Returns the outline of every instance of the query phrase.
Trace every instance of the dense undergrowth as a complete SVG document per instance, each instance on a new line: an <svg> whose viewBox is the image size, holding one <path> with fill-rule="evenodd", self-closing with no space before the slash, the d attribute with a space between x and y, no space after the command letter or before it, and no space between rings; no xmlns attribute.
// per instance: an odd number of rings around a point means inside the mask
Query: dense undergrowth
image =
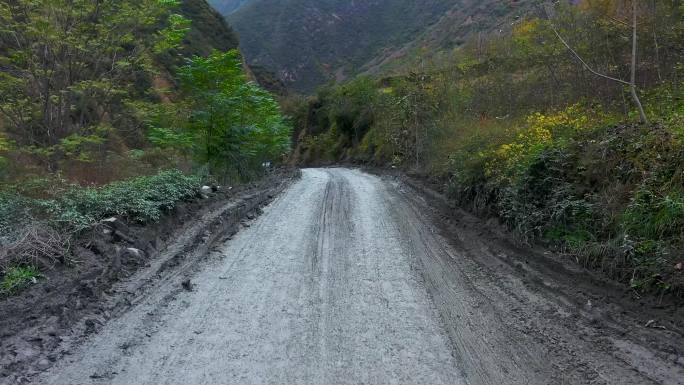
<svg viewBox="0 0 684 385"><path fill-rule="evenodd" d="M156 221L165 210L172 209L177 202L198 195L201 178L193 175L187 176L178 170L161 171L157 175L139 177L115 182L99 187L86 187L58 178L32 179L24 183L5 185L0 193L0 234L7 237L22 222L27 225L42 222L52 227L64 229L70 232L77 232L88 228L101 219L113 216L118 216L134 222Z"/></svg>
<svg viewBox="0 0 684 385"><path fill-rule="evenodd" d="M684 282L676 266L682 259L684 212L683 186L684 152L681 136L662 126L643 126L618 124L584 128L570 136L555 133L553 129L566 128L556 125L547 132L536 132L534 124L512 141L479 153L476 159L465 167L454 157L450 166L455 170L449 184L451 197L466 206L498 215L525 241L543 240L559 247L587 266L602 269L614 277L629 283L635 289L680 289ZM549 136L541 146L537 144L544 139L538 138L533 143L524 143L530 131L534 135Z"/></svg>
<svg viewBox="0 0 684 385"><path fill-rule="evenodd" d="M589 73L557 38L554 28L596 71L629 80L631 51L630 26L631 9L618 1L599 0L561 6L517 21L510 34L474 39L455 51L413 60L418 64L401 73L379 79L359 78L346 84L323 87L313 98L288 100L287 109L296 119L298 142L293 161L310 165L343 161L397 166L441 181L452 200L480 214L498 216L525 242L541 242L555 247L586 266L602 270L638 290L684 295L684 89L684 6L672 3L638 7L639 60L635 69L639 95L651 123L637 125L638 115L627 86Z"/></svg>

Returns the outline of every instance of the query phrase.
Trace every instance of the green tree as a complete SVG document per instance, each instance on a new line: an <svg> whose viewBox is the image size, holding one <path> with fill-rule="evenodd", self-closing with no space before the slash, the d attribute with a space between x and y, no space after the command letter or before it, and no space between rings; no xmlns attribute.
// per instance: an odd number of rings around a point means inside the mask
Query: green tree
<svg viewBox="0 0 684 385"><path fill-rule="evenodd" d="M291 130L284 120L277 102L269 93L248 80L243 70L241 57L236 49L224 53L216 51L207 57L195 57L189 60L188 64L179 70L180 81L189 119L182 132L193 137L193 151L201 162L207 164L212 172L236 173L240 177L248 177L265 161L278 159L289 151ZM178 131L161 130L172 135L179 135Z"/></svg>

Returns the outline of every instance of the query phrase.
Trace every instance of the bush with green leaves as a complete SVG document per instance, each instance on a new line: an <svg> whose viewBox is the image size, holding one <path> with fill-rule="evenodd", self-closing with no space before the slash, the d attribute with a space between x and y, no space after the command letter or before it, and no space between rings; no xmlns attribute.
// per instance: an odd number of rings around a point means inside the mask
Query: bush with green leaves
<svg viewBox="0 0 684 385"><path fill-rule="evenodd" d="M164 212L170 211L178 202L197 196L201 180L198 176L186 175L177 170L169 170L150 176L145 176L116 182L100 187L85 187L58 180L52 180L52 186L59 186L51 191L45 188L46 180L35 180L21 185L9 186L0 193L0 234L7 239L11 233L16 231L29 222L39 221L64 232L75 233L88 228L100 220L110 216L119 216L133 222L145 222L158 220Z"/></svg>
<svg viewBox="0 0 684 385"><path fill-rule="evenodd" d="M112 215L118 215L137 222L153 221L158 220L163 213L173 208L177 202L196 196L200 181L197 177L184 175L181 171L173 170L162 172L156 175L145 177L140 177L125 181L118 181L98 189L78 189L73 191L73 199L68 195L61 199L66 203L74 203L74 206L66 206L77 210L79 209L93 217L100 218Z"/></svg>
<svg viewBox="0 0 684 385"><path fill-rule="evenodd" d="M631 284L633 288L664 291L671 289L681 292L684 287L684 278L674 267L684 260L684 179L684 151L681 137L674 129L657 126L618 125L597 127L579 132L557 144L555 139L546 148L524 162L512 164L513 172L497 169L497 175L507 175L511 177L492 179L493 174L482 173L482 179L476 183L490 193L488 206L526 241L541 240L551 242L574 256L586 266L603 269L612 276ZM475 181L461 179L452 188L459 191L474 187ZM465 167L486 168L486 162L478 164L453 164L458 172ZM459 172L475 172L467 169Z"/></svg>

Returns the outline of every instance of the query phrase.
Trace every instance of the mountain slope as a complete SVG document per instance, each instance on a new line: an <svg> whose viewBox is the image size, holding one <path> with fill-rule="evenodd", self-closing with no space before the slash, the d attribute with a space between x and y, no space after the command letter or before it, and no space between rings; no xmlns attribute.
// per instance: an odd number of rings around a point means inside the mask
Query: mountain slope
<svg viewBox="0 0 684 385"><path fill-rule="evenodd" d="M179 12L192 21L191 28L186 37L183 43L183 53L185 56L198 55L208 55L214 49L225 51L238 48L238 39L235 33L218 12L209 5L206 0L185 0L180 3Z"/></svg>
<svg viewBox="0 0 684 385"><path fill-rule="evenodd" d="M371 59L362 69L364 72L371 73L386 72L391 69L401 68L412 60L417 61L451 50L465 43L471 35L479 33L486 34L490 33L505 34L509 32L512 25L519 21L523 15L530 13L535 2L531 0L509 1L484 1L459 1L447 11L443 13L435 23L428 26L417 36L403 46L393 50L388 50Z"/></svg>
<svg viewBox="0 0 684 385"><path fill-rule="evenodd" d="M224 6L235 1L222 1L216 0L212 3L225 14L240 36L242 50L251 64L256 64L276 73L290 87L296 90L307 92L319 85L332 79L343 80L366 70L372 70L393 57L405 55L413 47L419 47L427 44L431 47L449 47L464 41L465 37L475 29L487 29L514 13L529 1L461 0L380 0L362 1L316 0L243 0L236 12L226 12ZM474 22L475 18L483 18L483 22Z"/></svg>
<svg viewBox="0 0 684 385"><path fill-rule="evenodd" d="M242 6L250 0L209 0L209 3L217 10L222 14L227 15L238 10Z"/></svg>

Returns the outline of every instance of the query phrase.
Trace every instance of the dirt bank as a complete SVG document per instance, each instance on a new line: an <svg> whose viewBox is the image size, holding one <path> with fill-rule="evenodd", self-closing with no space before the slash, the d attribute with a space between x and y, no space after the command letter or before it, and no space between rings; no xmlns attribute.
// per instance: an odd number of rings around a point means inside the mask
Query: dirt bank
<svg viewBox="0 0 684 385"><path fill-rule="evenodd" d="M627 286L605 278L601 273L582 268L571 257L551 252L540 247L523 246L495 219L483 220L455 207L441 194L432 189L434 185L424 180L375 170L396 187L415 212L413 216L436 226L443 243L424 260L429 286L458 350L477 367L478 384L516 383L507 375L528 366L546 375L546 383L571 384L684 384L684 307L679 298L664 299L636 293ZM481 355L488 350L510 352L508 361L496 364L481 359ZM463 312L477 316L477 324L464 323ZM521 355L512 350L515 345L527 346L528 353ZM425 225L412 225L417 233L424 233ZM483 332L481 340L463 337ZM498 329L492 325L499 325L500 335L491 331Z"/></svg>
<svg viewBox="0 0 684 385"><path fill-rule="evenodd" d="M102 223L83 236L73 246L73 262L66 266L57 266L35 285L16 296L0 300L0 383L14 384L27 382L37 374L49 368L58 360L71 353L71 348L90 335L97 332L107 321L124 313L145 295L147 290L172 276L182 274L185 266L195 264L218 242L238 231L242 222L258 215L263 207L299 176L299 170L278 170L258 182L233 188L224 188L203 198L179 204L157 223L146 225L127 224L119 220Z"/></svg>

